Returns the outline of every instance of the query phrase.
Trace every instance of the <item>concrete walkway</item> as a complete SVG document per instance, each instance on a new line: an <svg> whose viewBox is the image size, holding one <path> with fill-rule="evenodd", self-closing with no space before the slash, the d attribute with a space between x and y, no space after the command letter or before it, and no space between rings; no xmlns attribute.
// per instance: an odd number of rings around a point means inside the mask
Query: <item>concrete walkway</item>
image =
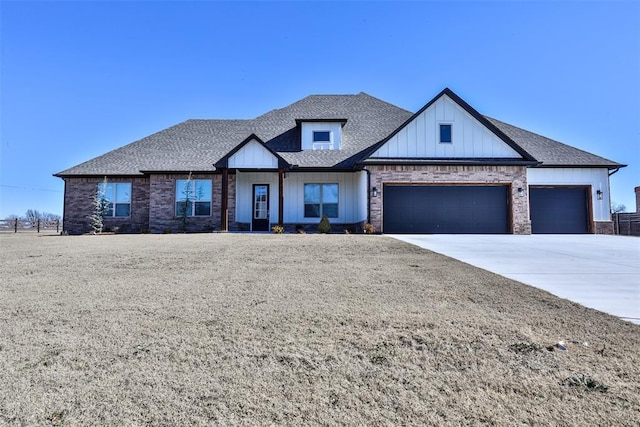
<svg viewBox="0 0 640 427"><path fill-rule="evenodd" d="M528 236L512 235L388 235L521 282L547 291L555 295L616 316L629 321L640 324L640 238L621 236L589 235L532 235Z"/></svg>

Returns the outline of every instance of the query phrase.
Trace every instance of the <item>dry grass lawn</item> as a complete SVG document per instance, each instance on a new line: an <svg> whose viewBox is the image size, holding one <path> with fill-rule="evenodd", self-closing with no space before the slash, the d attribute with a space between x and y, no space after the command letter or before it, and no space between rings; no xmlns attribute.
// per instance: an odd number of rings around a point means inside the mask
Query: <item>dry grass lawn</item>
<svg viewBox="0 0 640 427"><path fill-rule="evenodd" d="M7 425L282 425L478 425L634 425L640 418L640 327L451 259L386 237L346 235L130 235L68 237L0 234L0 424ZM544 347L565 340L569 351L549 351Z"/></svg>

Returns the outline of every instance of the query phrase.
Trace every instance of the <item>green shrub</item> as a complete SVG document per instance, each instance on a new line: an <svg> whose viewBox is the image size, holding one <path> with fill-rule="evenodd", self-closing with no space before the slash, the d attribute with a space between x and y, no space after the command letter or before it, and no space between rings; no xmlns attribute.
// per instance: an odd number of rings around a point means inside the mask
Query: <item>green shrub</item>
<svg viewBox="0 0 640 427"><path fill-rule="evenodd" d="M328 218L325 214L323 216L319 223L318 227L318 231L323 234L329 234L331 230L331 226Z"/></svg>

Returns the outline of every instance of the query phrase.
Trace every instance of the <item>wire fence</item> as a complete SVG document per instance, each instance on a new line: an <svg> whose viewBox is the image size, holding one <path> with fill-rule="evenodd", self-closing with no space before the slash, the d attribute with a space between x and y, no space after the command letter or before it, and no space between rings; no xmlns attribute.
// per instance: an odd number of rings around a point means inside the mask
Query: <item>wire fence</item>
<svg viewBox="0 0 640 427"><path fill-rule="evenodd" d="M0 232L11 232L15 233L22 232L35 232L39 233L43 231L54 231L59 234L61 227L61 220L39 220L11 219L2 219L0 222Z"/></svg>

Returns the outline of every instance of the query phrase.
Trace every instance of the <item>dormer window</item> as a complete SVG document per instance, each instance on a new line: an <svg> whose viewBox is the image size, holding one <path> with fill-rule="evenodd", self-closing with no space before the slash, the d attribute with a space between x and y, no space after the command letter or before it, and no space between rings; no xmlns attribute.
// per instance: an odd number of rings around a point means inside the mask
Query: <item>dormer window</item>
<svg viewBox="0 0 640 427"><path fill-rule="evenodd" d="M301 144L300 146L302 150L340 150L342 147L342 130L348 119L333 119L313 118L311 119L296 119L296 123L300 126Z"/></svg>
<svg viewBox="0 0 640 427"><path fill-rule="evenodd" d="M329 150L333 149L333 144L331 140L331 131L313 131L313 143L312 148L315 150L325 150L329 149Z"/></svg>

